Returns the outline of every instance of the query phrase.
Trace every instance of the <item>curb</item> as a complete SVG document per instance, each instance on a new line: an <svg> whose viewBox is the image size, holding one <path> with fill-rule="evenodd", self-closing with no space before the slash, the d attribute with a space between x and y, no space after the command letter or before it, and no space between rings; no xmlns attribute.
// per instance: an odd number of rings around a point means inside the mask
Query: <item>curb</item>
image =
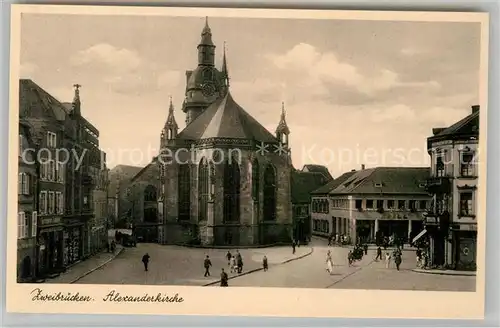
<svg viewBox="0 0 500 328"><path fill-rule="evenodd" d="M94 268L86 272L82 275L75 279L68 283L71 284L75 283L86 276L103 267L113 260L124 251L124 250L123 246L115 255L106 261Z"/></svg>
<svg viewBox="0 0 500 328"><path fill-rule="evenodd" d="M444 275L451 276L476 276L476 272L466 273L467 272L455 273L447 273L443 271L436 271L417 269L411 269L411 271L422 274Z"/></svg>
<svg viewBox="0 0 500 328"><path fill-rule="evenodd" d="M311 246L309 252L298 257L289 259L276 264L274 265L280 265L304 258L310 255L314 252L314 248L312 247ZM228 280L247 275L256 272L264 270L261 266L260 268L250 270L234 276L228 278ZM202 287L205 287L217 284L221 283L220 282L220 280L218 280L202 285Z"/></svg>
<svg viewBox="0 0 500 328"><path fill-rule="evenodd" d="M190 248L205 249L230 249L228 250L235 249L258 249L262 248L281 247L287 246L291 247L291 243L274 243L276 244L260 245L238 246L220 246L206 245L208 246L200 245L176 244L165 244L165 246L174 246ZM307 245L303 245L302 247L308 247Z"/></svg>

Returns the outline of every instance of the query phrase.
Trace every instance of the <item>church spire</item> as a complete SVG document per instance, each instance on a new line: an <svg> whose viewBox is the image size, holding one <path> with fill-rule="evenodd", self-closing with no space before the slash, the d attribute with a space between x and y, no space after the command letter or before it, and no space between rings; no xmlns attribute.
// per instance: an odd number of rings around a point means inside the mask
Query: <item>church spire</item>
<svg viewBox="0 0 500 328"><path fill-rule="evenodd" d="M227 66L226 51L226 42L224 42L223 55L221 71L222 75L222 85L223 85L225 89L225 92L226 94L229 89L229 75Z"/></svg>
<svg viewBox="0 0 500 328"><path fill-rule="evenodd" d="M169 107L168 116L163 129L162 132L162 139L166 139L168 140L176 138L178 131L178 126L175 119L173 101L172 103L172 98L170 95L170 102Z"/></svg>
<svg viewBox="0 0 500 328"><path fill-rule="evenodd" d="M289 127L288 126L286 122L286 112L284 104L284 102L282 102L281 115L280 120L276 129L276 136L282 144L287 145L288 143L288 137L290 133Z"/></svg>
<svg viewBox="0 0 500 328"><path fill-rule="evenodd" d="M215 56L215 46L212 40L212 34L211 29L208 23L208 16L205 20L205 25L202 31L201 36L201 40L198 46L198 64L206 66L214 66Z"/></svg>

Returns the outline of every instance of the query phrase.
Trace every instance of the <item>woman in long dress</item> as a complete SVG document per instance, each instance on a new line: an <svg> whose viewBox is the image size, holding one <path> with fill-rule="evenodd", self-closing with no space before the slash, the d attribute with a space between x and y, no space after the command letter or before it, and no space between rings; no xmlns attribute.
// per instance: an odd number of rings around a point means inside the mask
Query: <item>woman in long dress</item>
<svg viewBox="0 0 500 328"><path fill-rule="evenodd" d="M331 256L331 252L330 249L327 253L326 260L326 269L329 274L332 274L333 272L333 261Z"/></svg>

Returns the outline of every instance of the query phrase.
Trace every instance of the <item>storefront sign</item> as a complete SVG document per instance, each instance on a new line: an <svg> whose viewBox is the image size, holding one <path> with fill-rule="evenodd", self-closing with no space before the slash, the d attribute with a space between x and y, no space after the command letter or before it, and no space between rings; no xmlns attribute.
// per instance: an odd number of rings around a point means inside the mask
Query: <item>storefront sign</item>
<svg viewBox="0 0 500 328"><path fill-rule="evenodd" d="M42 226L49 225L53 225L60 224L61 222L61 218L59 217L53 217L51 218L42 218L41 220L41 224Z"/></svg>

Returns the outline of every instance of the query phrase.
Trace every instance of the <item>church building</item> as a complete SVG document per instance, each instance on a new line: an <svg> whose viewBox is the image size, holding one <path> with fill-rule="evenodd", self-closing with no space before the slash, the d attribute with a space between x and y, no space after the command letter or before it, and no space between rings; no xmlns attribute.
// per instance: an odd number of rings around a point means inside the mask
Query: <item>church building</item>
<svg viewBox="0 0 500 328"><path fill-rule="evenodd" d="M292 166L288 137L290 132L286 122L284 105L282 104L281 118L273 135L238 104L231 94L225 48L220 69L215 66L215 47L207 20L201 34L201 40L198 46L198 61L196 69L186 71L186 87L182 110L185 114L185 128L180 132L174 116L174 107L171 99L167 118L160 139L161 151L155 161L159 174L159 183L155 186L148 184L148 192L142 193L148 196L148 211L156 212L147 216L156 221L154 225L158 232L158 243L167 244L235 245L236 246L267 245L283 242L291 242L293 235L291 185ZM148 224L148 231L154 226Z"/></svg>

